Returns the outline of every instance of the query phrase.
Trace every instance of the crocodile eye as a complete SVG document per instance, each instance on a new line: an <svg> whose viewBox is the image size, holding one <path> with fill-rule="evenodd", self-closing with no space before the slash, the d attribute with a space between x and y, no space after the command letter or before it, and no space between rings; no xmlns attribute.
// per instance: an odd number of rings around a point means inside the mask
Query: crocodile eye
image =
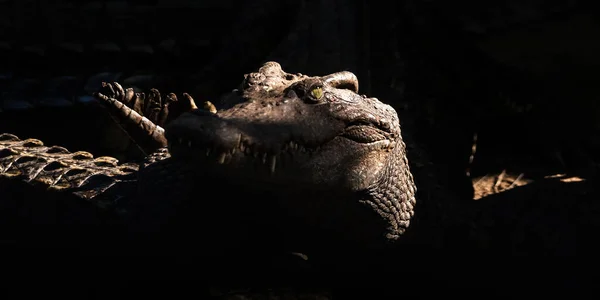
<svg viewBox="0 0 600 300"><path fill-rule="evenodd" d="M323 96L323 91L321 87L314 87L310 92L311 97L318 100L322 98Z"/></svg>

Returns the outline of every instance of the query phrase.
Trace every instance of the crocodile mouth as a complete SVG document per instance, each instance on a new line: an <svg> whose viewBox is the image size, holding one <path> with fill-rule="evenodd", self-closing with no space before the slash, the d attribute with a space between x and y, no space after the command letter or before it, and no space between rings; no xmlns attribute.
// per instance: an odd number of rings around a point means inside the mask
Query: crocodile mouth
<svg viewBox="0 0 600 300"><path fill-rule="evenodd" d="M250 174L262 173L266 172L272 174L297 160L307 159L321 148L315 145L311 146L295 141L287 131L274 125L256 126L228 120L212 115L184 114L166 129L166 133L169 149L173 158L179 158L192 161L203 166L219 166L218 169L224 169L224 166L239 169L251 169Z"/></svg>
<svg viewBox="0 0 600 300"><path fill-rule="evenodd" d="M169 141L168 147L173 157L188 158L192 157L196 161L202 161L208 164L241 166L242 165L252 165L256 171L265 170L271 174L275 174L277 169L283 165L289 163L298 156L312 156L320 147L308 147L292 141L287 142L282 145L280 151L270 151L262 149L258 145L254 145L244 142L242 134L239 134L240 143L234 147L228 148L220 147L216 145L210 145L183 137L179 137L173 142Z"/></svg>
<svg viewBox="0 0 600 300"><path fill-rule="evenodd" d="M240 170L249 168L248 174L275 174L284 169L291 170L314 158L332 144L337 142L352 147L358 147L351 151L367 151L392 149L394 145L388 132L372 123L363 121L351 122L345 125L339 130L325 134L320 141L301 142L302 138L294 138L293 131L298 129L287 128L283 125L267 125L263 127L254 125L240 124L211 115L190 115L185 117L179 122L174 122L166 131L169 149L173 158L179 158L193 161L203 166L213 166L219 169L234 168Z"/></svg>

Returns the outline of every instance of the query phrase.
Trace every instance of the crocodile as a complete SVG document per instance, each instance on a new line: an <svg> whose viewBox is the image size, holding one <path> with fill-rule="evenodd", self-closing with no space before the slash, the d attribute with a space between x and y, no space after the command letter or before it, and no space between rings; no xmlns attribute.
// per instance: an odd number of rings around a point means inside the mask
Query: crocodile
<svg viewBox="0 0 600 300"><path fill-rule="evenodd" d="M119 213L130 230L142 239L155 240L156 236L169 239L169 246L182 251L188 247L174 247L174 243L189 243L190 235L201 235L224 248L259 244L300 249L310 253L329 245L336 248L381 249L400 241L409 228L415 211L417 190L396 110L377 99L358 94L358 78L347 70L320 77L286 73L277 62L267 62L257 72L246 74L240 87L225 95L216 110L212 107L198 109L191 97L184 97L184 109L163 128L127 106L127 102L139 96L115 82L104 84L104 91L94 94L116 113L128 119L150 141L148 151L155 150L141 162L121 164L107 157L94 158L88 153L71 153L61 147L44 147L39 140L22 140L5 133L1 139L2 178L23 180L37 186L86 199L97 206ZM202 197L207 186L218 191L217 196Z"/></svg>
<svg viewBox="0 0 600 300"><path fill-rule="evenodd" d="M439 185L433 166L401 125L410 124L389 106L376 99L358 94L358 79L347 70L322 77L285 73L277 62L268 62L257 71L246 75L241 85L214 105L197 105L188 94L177 101L171 93L162 109L145 117L133 108L143 98L113 81L94 95L131 125L128 130L139 140L147 140L147 150L154 152L141 161L122 164L108 157L94 158L86 152L71 153L62 147L46 147L36 139L22 140L11 134L0 135L0 186L2 194L3 221L15 227L10 213L42 206L35 214L27 213L16 228L33 224L52 225L56 222L69 225L57 229L81 228L60 242L71 240L84 245L86 252L125 252L137 256L170 254L169 260L184 256L182 266L194 266L189 257L204 258L202 268L212 270L205 263L220 255L216 268L235 274L235 267L265 268L278 253L293 251L301 260L319 266L319 270L365 270L363 263L380 275L403 269L400 279L417 284L423 279L448 286L475 282L488 286L482 279L497 271L488 264L479 267L468 279L459 279L451 274L457 267L469 268L479 262L481 252L493 248L502 253L572 253L578 245L594 250L577 232L591 233L597 226L594 181L564 185L553 179L540 186L528 185L519 192L518 188L477 201L464 202L449 189ZM26 193L38 189L34 203L23 203ZM167 108L179 102L181 109L172 111ZM164 129L152 121L167 120ZM108 231L94 230L98 225L108 227ZM61 204L48 211L51 201ZM49 221L44 215L56 213ZM334 274L326 272L315 276L329 276ZM132 240L132 249L124 246ZM59 243L54 238L44 242ZM582 227L577 219L589 225Z"/></svg>

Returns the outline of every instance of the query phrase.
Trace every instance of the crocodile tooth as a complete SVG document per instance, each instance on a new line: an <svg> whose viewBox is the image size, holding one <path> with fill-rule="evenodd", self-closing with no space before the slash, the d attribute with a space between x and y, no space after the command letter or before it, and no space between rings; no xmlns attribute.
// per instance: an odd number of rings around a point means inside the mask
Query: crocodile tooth
<svg viewBox="0 0 600 300"><path fill-rule="evenodd" d="M262 163L265 164L266 164L267 153L263 153L262 158Z"/></svg>
<svg viewBox="0 0 600 300"><path fill-rule="evenodd" d="M275 155L274 155L270 157L270 170L271 174L274 174L277 160Z"/></svg>
<svg viewBox="0 0 600 300"><path fill-rule="evenodd" d="M192 142L190 141L187 142L188 147L192 147Z"/></svg>
<svg viewBox="0 0 600 300"><path fill-rule="evenodd" d="M225 162L226 154L227 153L223 152L219 154L218 161L219 164L223 164Z"/></svg>
<svg viewBox="0 0 600 300"><path fill-rule="evenodd" d="M230 152L231 152L232 155L236 153L236 148L234 148L236 147L232 148Z"/></svg>
<svg viewBox="0 0 600 300"><path fill-rule="evenodd" d="M244 143L240 143L239 146L238 146L241 152L245 152L246 147L245 147Z"/></svg>

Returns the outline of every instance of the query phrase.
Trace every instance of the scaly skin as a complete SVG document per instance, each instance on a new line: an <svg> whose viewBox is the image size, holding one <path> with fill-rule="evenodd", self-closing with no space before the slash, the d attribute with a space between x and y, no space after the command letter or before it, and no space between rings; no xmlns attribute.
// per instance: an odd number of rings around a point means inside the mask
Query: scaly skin
<svg viewBox="0 0 600 300"><path fill-rule="evenodd" d="M229 181L262 186L275 191L276 198L294 214L311 215L315 226L325 226L348 238L356 238L358 233L368 239L398 239L409 225L415 203L415 186L409 168L397 114L393 109L374 98L358 95L358 81L351 72L341 72L322 77L314 77L284 73L278 63L268 62L257 72L246 76L241 89L224 99L225 108L215 114L200 110L184 113L166 127L167 140L172 141L169 148L174 160L186 159L211 172L226 175ZM323 199L320 195L338 195L337 199ZM344 214L335 214L343 208Z"/></svg>
<svg viewBox="0 0 600 300"><path fill-rule="evenodd" d="M80 151L73 153L62 147L57 146L47 147L40 141L36 139L30 139L20 140L16 135L6 134L0 134L0 176L10 179L17 179L25 181L35 186L39 186L54 191L71 191L83 199L92 200L131 174L138 171L138 165L133 163L119 164L117 160L111 157L100 157L94 158L92 154L88 152ZM97 202L97 206L104 207L109 206L109 203Z"/></svg>
<svg viewBox="0 0 600 300"><path fill-rule="evenodd" d="M521 243L494 231L523 217L523 226L516 229L520 233L533 219L526 213L546 210L530 209L527 201L483 200L459 206L445 188L438 184L432 166L417 148L410 135L401 134L398 116L391 108L375 99L357 95L358 83L353 74L344 72L318 77L284 73L277 63L269 62L256 73L248 74L240 88L222 99L216 111L197 109L191 98L186 98L184 106L192 109L177 116L163 128L145 126L151 123L119 101L126 90L113 82L96 96L144 132L149 128L166 135L139 135L140 139L165 139L170 146L157 149L142 162L138 171L128 167L123 173L114 171L113 163L106 169L96 163L78 161L73 154L50 153L35 142L18 141L12 136L3 134L1 183L17 178L50 186L58 184L64 192L73 191L77 196L94 195L95 203L125 203L130 213L126 215L132 230L167 235L152 241L166 247L141 247L145 251L168 248L176 252L189 251L197 254L199 249L190 244L212 245L216 248L256 249L256 245L273 250L300 251L313 258L319 250L330 251L324 257L356 260L351 251L362 246L374 247L391 244L430 247L441 246L445 253L453 249L490 250L486 240L494 240L494 245L505 243L504 250ZM79 168L93 170L106 174L86 183L66 172L70 166L48 175L61 162L68 162ZM40 166L16 159L23 154L42 162ZM503 215L492 205L500 205L507 213ZM537 233L533 227L534 236L546 237L546 232ZM394 258L396 250L408 247L390 247ZM420 192L416 197L414 176ZM96 194L81 193L88 189ZM512 203L524 203L517 208Z"/></svg>
<svg viewBox="0 0 600 300"><path fill-rule="evenodd" d="M358 81L351 72L342 72L320 77L284 73L278 63L268 62L257 72L246 75L241 88L225 96L220 112L195 109L182 114L166 126L165 135L170 144L168 153L162 148L158 160L147 164L137 175L139 190L132 198L132 219L145 219L156 223L167 210L179 216L183 214L181 206L197 200L196 183L224 182L228 185L265 197L263 204L258 203L251 208L264 205L273 210L272 215L286 219L302 238L310 238L315 232L325 240L349 241L364 245L380 245L399 238L409 226L415 204L415 185L409 169L405 145L402 140L398 116L393 109L374 98L358 95ZM116 102L114 98L98 93L96 97L122 110L121 115L142 128L151 123L132 110ZM224 191L221 196L229 207L246 207L250 199L237 199ZM158 141L163 140L161 126L153 125L149 138ZM122 97L120 85L114 84L109 87L119 87L108 96ZM155 215L155 208L167 205L171 208L159 210L159 216ZM83 168L94 168L90 164ZM154 211L145 217L147 211Z"/></svg>

